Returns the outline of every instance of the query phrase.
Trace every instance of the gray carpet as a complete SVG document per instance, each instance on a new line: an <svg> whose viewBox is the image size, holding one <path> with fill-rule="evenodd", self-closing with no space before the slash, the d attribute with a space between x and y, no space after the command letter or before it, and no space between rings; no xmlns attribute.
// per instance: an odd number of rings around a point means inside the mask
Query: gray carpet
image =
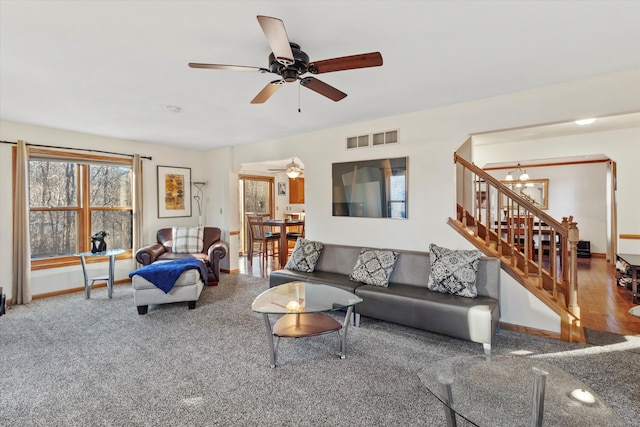
<svg viewBox="0 0 640 427"><path fill-rule="evenodd" d="M148 315L138 316L130 285L115 286L113 300L107 298L105 288L94 289L90 301L78 293L38 300L26 306L14 306L0 320L0 426L208 426L227 425L444 426L444 413L438 401L421 386L416 372L432 361L454 356L482 354L482 345L365 318L359 328L349 328L348 359L341 360L335 356L336 340L334 335L280 342L278 369L270 369L262 317L249 309L252 299L267 287L265 279L223 274L219 287L205 287L195 310L188 310L185 303L149 307ZM526 357L538 357L573 374L590 387L630 425L639 425L640 377L639 338L630 338L604 346L572 344L502 330L496 339L493 353L507 355L515 351L531 352ZM496 420L495 425L528 425L528 420Z"/></svg>

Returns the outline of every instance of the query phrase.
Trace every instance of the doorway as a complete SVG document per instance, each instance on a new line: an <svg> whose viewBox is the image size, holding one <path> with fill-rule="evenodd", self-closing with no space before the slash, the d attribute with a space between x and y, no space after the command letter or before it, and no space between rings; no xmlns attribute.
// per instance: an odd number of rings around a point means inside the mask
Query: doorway
<svg viewBox="0 0 640 427"><path fill-rule="evenodd" d="M241 226L240 231L241 255L246 253L248 248L248 234L246 220L246 215L261 215L267 217L274 217L274 178L263 176L239 175L239 197L240 205L239 209Z"/></svg>

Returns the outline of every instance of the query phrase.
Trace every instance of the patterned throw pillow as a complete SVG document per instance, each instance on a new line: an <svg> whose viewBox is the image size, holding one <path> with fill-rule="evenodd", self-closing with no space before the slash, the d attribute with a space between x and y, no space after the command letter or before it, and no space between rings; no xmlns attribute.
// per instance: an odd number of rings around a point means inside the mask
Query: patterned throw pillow
<svg viewBox="0 0 640 427"><path fill-rule="evenodd" d="M204 227L172 227L172 234L173 239L172 252L175 253L198 253L203 251L203 239Z"/></svg>
<svg viewBox="0 0 640 427"><path fill-rule="evenodd" d="M352 272L349 277L350 280L357 281L367 284L383 287L388 287L390 277L396 262L398 256L398 252L387 250L377 250L366 248L362 249Z"/></svg>
<svg viewBox="0 0 640 427"><path fill-rule="evenodd" d="M303 272L313 272L323 248L323 243L309 240L299 237L296 242L292 255L287 261L285 268L288 269Z"/></svg>
<svg viewBox="0 0 640 427"><path fill-rule="evenodd" d="M427 286L429 290L461 296L473 298L477 296L476 277L479 261L482 255L481 251L473 250L452 250L432 244L430 246L430 254L431 272Z"/></svg>

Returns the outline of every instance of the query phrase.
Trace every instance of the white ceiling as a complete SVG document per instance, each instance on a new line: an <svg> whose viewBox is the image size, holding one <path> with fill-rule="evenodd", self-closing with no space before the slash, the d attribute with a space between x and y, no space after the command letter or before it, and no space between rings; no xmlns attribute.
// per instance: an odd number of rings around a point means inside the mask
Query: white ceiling
<svg viewBox="0 0 640 427"><path fill-rule="evenodd" d="M633 68L640 68L640 1L259 1L91 1L26 1L0 0L0 119L200 150L258 142L345 124L426 109ZM188 61L267 67L269 47L255 17L258 13L283 19L290 41L298 43L313 61L380 50L385 61L382 67L321 74L316 77L349 94L337 104L294 83L284 86L264 105L252 105L248 102L275 76L268 74L189 69ZM167 106L180 106L181 113L169 112ZM298 113L298 98L303 112Z"/></svg>
<svg viewBox="0 0 640 427"><path fill-rule="evenodd" d="M473 145L485 145L518 142L565 136L625 129L640 127L640 112L632 112L628 113L597 118L594 122L586 125L580 125L572 121L511 129L472 135Z"/></svg>

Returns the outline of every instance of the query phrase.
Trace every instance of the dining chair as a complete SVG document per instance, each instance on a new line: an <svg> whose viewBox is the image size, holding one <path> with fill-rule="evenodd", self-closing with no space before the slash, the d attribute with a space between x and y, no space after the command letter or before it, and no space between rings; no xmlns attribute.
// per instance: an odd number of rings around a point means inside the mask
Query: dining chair
<svg viewBox="0 0 640 427"><path fill-rule="evenodd" d="M286 238L288 242L291 241L295 242L300 237L304 238L305 236L305 223L303 219L301 223L301 224L295 228L291 228L291 231L287 232L286 234ZM294 248L289 248L292 249Z"/></svg>
<svg viewBox="0 0 640 427"><path fill-rule="evenodd" d="M268 230L267 231L268 225L264 223L264 217L257 215L247 215L247 229L249 234L248 260L251 265L252 263L254 252L254 245L258 242L258 254L261 255L261 258L265 263L269 255L269 243L271 243L272 250L271 254L274 258L277 257L276 243L280 240L280 233L275 233Z"/></svg>
<svg viewBox="0 0 640 427"><path fill-rule="evenodd" d="M531 260L534 254L535 246L533 237L534 219L533 215L526 215L524 216L509 217L508 220L509 227L513 232L513 244L515 249L523 253L525 252L525 247L528 247L528 255Z"/></svg>
<svg viewBox="0 0 640 427"><path fill-rule="evenodd" d="M305 224L303 220L297 227L293 228L291 228L292 231L286 233L287 240L291 240L295 241L299 237L305 237Z"/></svg>

